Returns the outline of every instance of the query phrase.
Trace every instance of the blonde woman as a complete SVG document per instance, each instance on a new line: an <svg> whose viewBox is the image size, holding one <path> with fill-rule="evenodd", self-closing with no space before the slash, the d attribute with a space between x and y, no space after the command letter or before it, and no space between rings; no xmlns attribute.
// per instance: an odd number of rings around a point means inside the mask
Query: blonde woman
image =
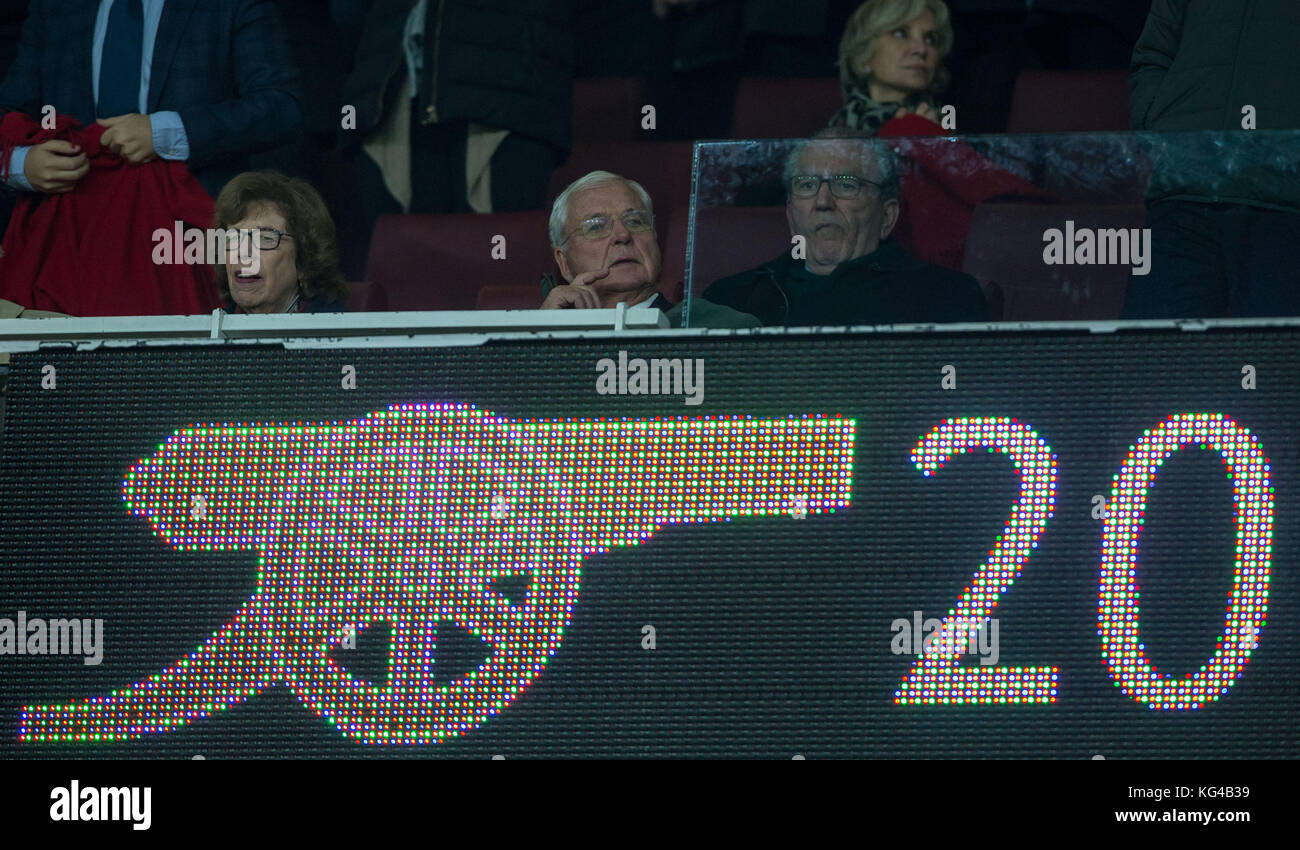
<svg viewBox="0 0 1300 850"><path fill-rule="evenodd" d="M953 44L953 30L944 0L867 0L851 16L841 41L839 60L845 105L831 120L831 126L849 128L878 138L950 135L953 131L941 127L942 107L936 95L949 81L943 63ZM937 145L926 139L903 140L893 145L900 158L901 214L893 235L907 252L925 261L960 271L964 260L966 238L976 205L993 197L1041 198L1041 190L959 141Z"/></svg>
<svg viewBox="0 0 1300 850"><path fill-rule="evenodd" d="M953 32L948 9L943 0L867 0L850 17L840 43L838 61L844 105L830 120L830 126L855 128L875 135L889 122L914 116L902 133L896 124L885 135L938 134L941 108L937 95L947 84L948 74L942 63L953 46Z"/></svg>

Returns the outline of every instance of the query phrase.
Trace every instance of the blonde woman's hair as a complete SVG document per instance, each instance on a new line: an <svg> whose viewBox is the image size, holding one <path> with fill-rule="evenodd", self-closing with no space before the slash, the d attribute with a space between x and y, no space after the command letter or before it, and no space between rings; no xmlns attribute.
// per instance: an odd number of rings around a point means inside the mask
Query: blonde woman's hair
<svg viewBox="0 0 1300 850"><path fill-rule="evenodd" d="M840 69L841 88L845 95L855 89L867 89L871 77L857 73L855 59L861 59L869 66L874 56L875 39L921 16L927 10L933 13L936 26L938 59L935 75L929 90L932 95L946 88L950 76L942 63L953 47L954 35L948 9L943 0L868 0L857 8L848 21L840 42L837 63Z"/></svg>

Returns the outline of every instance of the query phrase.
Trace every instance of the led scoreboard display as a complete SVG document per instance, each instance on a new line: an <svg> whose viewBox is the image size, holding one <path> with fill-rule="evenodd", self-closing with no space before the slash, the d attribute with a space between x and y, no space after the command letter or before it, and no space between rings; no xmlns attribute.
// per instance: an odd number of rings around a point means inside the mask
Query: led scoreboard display
<svg viewBox="0 0 1300 850"><path fill-rule="evenodd" d="M13 357L0 470L0 756L33 758L442 757L534 756L1295 758L1297 651L1289 483L1295 477L1300 329L1288 326L1222 327L1204 330L667 335L504 340L473 347L289 349L250 345L45 351ZM694 395L669 392L673 370L695 365ZM612 382L612 362L636 367Z"/></svg>

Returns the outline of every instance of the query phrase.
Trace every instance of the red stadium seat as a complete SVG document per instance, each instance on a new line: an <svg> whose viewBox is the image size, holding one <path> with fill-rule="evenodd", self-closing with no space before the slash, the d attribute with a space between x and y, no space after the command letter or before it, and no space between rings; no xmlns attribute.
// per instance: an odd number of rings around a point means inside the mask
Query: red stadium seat
<svg viewBox="0 0 1300 850"><path fill-rule="evenodd" d="M692 263L695 293L700 294L716 280L763 264L791 247L791 237L785 215L785 207L728 207L700 207L697 212L697 242ZM686 256L686 230L671 232L668 251Z"/></svg>
<svg viewBox="0 0 1300 850"><path fill-rule="evenodd" d="M532 284L488 284L478 291L475 309L490 310L539 309L542 299L540 281Z"/></svg>
<svg viewBox="0 0 1300 850"><path fill-rule="evenodd" d="M486 285L535 286L541 274L556 271L547 233L549 212L543 211L522 212L485 214L387 215L380 218L372 238L366 278L381 286L391 310L469 310L475 307L479 290ZM505 259L493 259L493 248L502 243L496 237L504 237Z"/></svg>
<svg viewBox="0 0 1300 850"><path fill-rule="evenodd" d="M1008 133L1053 132L1091 132L1128 130L1130 126L1128 77L1127 70L1083 71L1061 71L1027 70L1020 73L1015 84L1007 129Z"/></svg>
<svg viewBox="0 0 1300 850"><path fill-rule="evenodd" d="M991 291L1001 294L1001 320L1009 321L1098 320L1118 319L1122 312L1124 296L1132 268L1129 264L1047 265L1044 261L1045 233L1049 228L1065 229L1067 221L1073 221L1075 229L1143 228L1146 209L1140 205L1060 205L990 202L976 206L967 240L963 270L979 279L987 297Z"/></svg>
<svg viewBox="0 0 1300 850"><path fill-rule="evenodd" d="M366 281L348 281L349 295L347 301L347 310L353 312L380 311L386 309L386 300L382 289L372 282Z"/></svg>
<svg viewBox="0 0 1300 850"><path fill-rule="evenodd" d="M736 139L787 138L809 137L824 127L843 103L838 78L783 78L749 77L740 80L732 113L731 136Z"/></svg>
<svg viewBox="0 0 1300 850"><path fill-rule="evenodd" d="M638 78L594 78L575 80L573 86L573 140L576 145L608 141L634 141L643 140L654 131L642 130L642 107L649 103L645 80Z"/></svg>
<svg viewBox="0 0 1300 850"><path fill-rule="evenodd" d="M693 143L682 142L600 142L575 146L567 162L553 173L550 183L550 196L553 200L573 181L594 170L605 170L636 180L648 191L657 214L681 206L688 206L690 199Z"/></svg>

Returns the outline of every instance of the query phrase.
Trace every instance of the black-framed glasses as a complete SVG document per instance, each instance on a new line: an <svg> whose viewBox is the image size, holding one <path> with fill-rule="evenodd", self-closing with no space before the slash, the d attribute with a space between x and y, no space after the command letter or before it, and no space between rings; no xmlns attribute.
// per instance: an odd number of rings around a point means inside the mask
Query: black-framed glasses
<svg viewBox="0 0 1300 850"><path fill-rule="evenodd" d="M815 197L820 190L822 183L829 183L833 197L844 199L857 198L865 185L879 186L881 184L853 175L842 174L825 177L814 175L796 175L791 179L790 190L793 197L808 198Z"/></svg>
<svg viewBox="0 0 1300 850"><path fill-rule="evenodd" d="M576 234L581 235L587 242L607 237L613 232L613 218L606 215L600 215L585 219L579 226L571 231L565 238L565 244ZM622 214L619 218L630 233L642 233L653 230L653 216L648 212L641 210L631 210Z"/></svg>
<svg viewBox="0 0 1300 850"><path fill-rule="evenodd" d="M290 234L285 233L273 228L251 228L253 229L229 230L227 234L233 234L236 238L231 242L237 246L247 239L261 250L276 250L279 246L282 238L295 238Z"/></svg>

